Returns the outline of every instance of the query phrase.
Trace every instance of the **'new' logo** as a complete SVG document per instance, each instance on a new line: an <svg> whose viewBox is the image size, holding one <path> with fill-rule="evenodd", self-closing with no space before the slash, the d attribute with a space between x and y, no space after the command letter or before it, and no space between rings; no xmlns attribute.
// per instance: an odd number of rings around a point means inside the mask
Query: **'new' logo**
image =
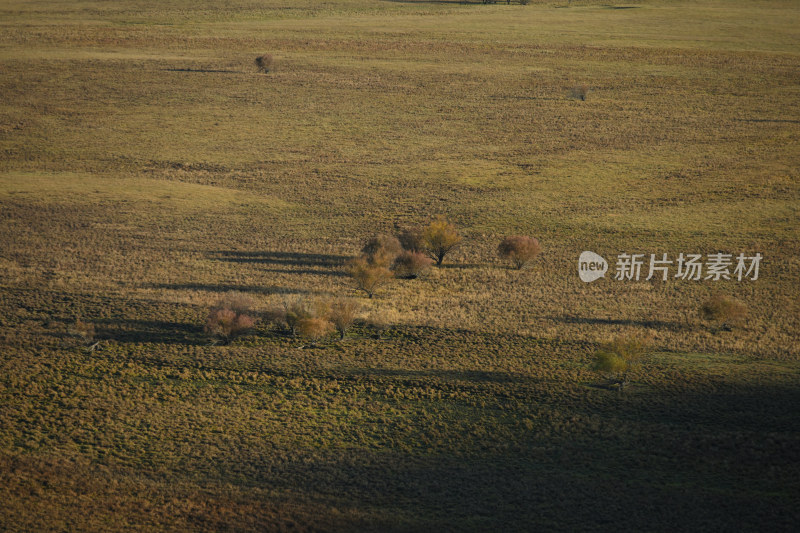
<svg viewBox="0 0 800 533"><path fill-rule="evenodd" d="M608 263L602 256L590 251L585 251L580 254L578 267L580 279L584 282L588 283L603 277L608 269Z"/></svg>

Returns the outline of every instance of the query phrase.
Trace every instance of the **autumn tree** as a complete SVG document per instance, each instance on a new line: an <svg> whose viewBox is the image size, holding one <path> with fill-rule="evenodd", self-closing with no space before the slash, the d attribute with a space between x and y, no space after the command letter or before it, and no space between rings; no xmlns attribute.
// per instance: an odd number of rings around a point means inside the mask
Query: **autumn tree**
<svg viewBox="0 0 800 533"><path fill-rule="evenodd" d="M396 277L404 279L414 279L418 277L427 269L431 266L433 260L422 252L405 250L394 260L393 270Z"/></svg>
<svg viewBox="0 0 800 533"><path fill-rule="evenodd" d="M538 240L531 237L518 235L504 238L498 246L498 253L501 258L508 261L517 269L521 269L541 252L541 247Z"/></svg>
<svg viewBox="0 0 800 533"><path fill-rule="evenodd" d="M427 252L436 262L437 266L441 265L445 256L456 246L461 242L461 238L454 225L442 217L438 217L425 228L422 233L422 241L424 248Z"/></svg>
<svg viewBox="0 0 800 533"><path fill-rule="evenodd" d="M389 282L393 278L393 273L384 264L376 264L372 262L365 256L361 256L349 261L346 266L347 273L351 276L355 283L357 289L365 292L368 297L372 298L376 290Z"/></svg>
<svg viewBox="0 0 800 533"><path fill-rule="evenodd" d="M347 332L353 324L357 314L361 307L359 303L352 299L340 297L332 301L329 306L329 319L340 336L340 340L344 339Z"/></svg>
<svg viewBox="0 0 800 533"><path fill-rule="evenodd" d="M334 326L328 318L320 316L315 316L311 317L307 317L300 320L297 325L297 330L299 334L311 340L311 346L315 346L320 340L334 331Z"/></svg>
<svg viewBox="0 0 800 533"><path fill-rule="evenodd" d="M216 305L211 308L206 319L205 332L216 337L225 344L229 344L233 339L249 331L255 325L255 319L249 314L252 306L252 300L246 295L235 293L230 293L218 301Z"/></svg>
<svg viewBox="0 0 800 533"><path fill-rule="evenodd" d="M273 306L264 313L265 320L269 323L273 324L280 329L293 336L297 336L299 322L304 319L316 316L315 303L300 297L296 297L292 299L285 299L281 304Z"/></svg>
<svg viewBox="0 0 800 533"><path fill-rule="evenodd" d="M367 241L362 249L362 253L370 263L388 268L392 265L395 260L401 253L404 250L398 238L390 235L375 235Z"/></svg>

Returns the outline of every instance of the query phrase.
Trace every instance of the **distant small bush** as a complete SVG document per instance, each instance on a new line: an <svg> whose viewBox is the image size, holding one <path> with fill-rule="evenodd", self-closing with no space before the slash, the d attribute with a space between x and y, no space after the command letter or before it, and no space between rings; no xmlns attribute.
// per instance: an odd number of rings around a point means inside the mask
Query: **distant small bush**
<svg viewBox="0 0 800 533"><path fill-rule="evenodd" d="M393 273L384 265L372 263L367 257L362 256L352 260L346 264L346 272L351 276L355 283L357 289L366 293L369 298L372 298L376 290L390 281L393 277Z"/></svg>
<svg viewBox="0 0 800 533"><path fill-rule="evenodd" d="M461 238L455 226L444 218L440 216L430 223L422 232L422 242L425 249L428 253L436 262L437 266L442 264L444 257L455 247L461 242Z"/></svg>
<svg viewBox="0 0 800 533"><path fill-rule="evenodd" d="M700 306L700 314L703 319L709 322L717 324L720 329L729 331L735 326L741 326L747 317L748 313L747 306L742 302L726 295L719 294L715 294Z"/></svg>
<svg viewBox="0 0 800 533"><path fill-rule="evenodd" d="M259 71L264 73L268 73L272 68L274 61L272 54L265 54L257 57L256 56L255 63Z"/></svg>
<svg viewBox="0 0 800 533"><path fill-rule="evenodd" d="M572 88L570 91L570 96L573 98L578 99L582 101L586 100L590 91L590 87L586 84L582 84Z"/></svg>
<svg viewBox="0 0 800 533"><path fill-rule="evenodd" d="M393 268L396 277L404 279L416 279L427 269L432 265L433 260L421 252L405 250L395 260Z"/></svg>
<svg viewBox="0 0 800 533"><path fill-rule="evenodd" d="M379 266L390 267L394 261L403 249L400 242L396 237L389 235L376 235L369 239L362 249L362 253L368 260L371 263Z"/></svg>
<svg viewBox="0 0 800 533"><path fill-rule="evenodd" d="M651 352L651 342L649 338L635 335L617 337L606 343L595 353L593 366L594 370L600 372L613 382L621 393L630 380L631 375L641 364L643 358Z"/></svg>
<svg viewBox="0 0 800 533"><path fill-rule="evenodd" d="M329 304L329 319L333 326L339 334L342 341L347 332L354 322L357 314L361 306L358 302L352 299L344 298L338 298Z"/></svg>
<svg viewBox="0 0 800 533"><path fill-rule="evenodd" d="M538 240L534 238L525 236L511 236L503 239L498 247L498 253L501 258L510 261L515 268L520 269L537 256L541 251L541 247Z"/></svg>
<svg viewBox="0 0 800 533"><path fill-rule="evenodd" d="M239 294L230 294L223 297L210 311L205 322L205 331L221 340L224 344L228 344L235 338L249 331L255 325L255 320L249 313L253 301L249 297Z"/></svg>

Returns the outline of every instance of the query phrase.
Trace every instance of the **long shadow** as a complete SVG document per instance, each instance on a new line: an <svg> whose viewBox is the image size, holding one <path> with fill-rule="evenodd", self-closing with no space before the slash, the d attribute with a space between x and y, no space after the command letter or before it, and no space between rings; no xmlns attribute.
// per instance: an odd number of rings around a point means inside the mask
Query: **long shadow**
<svg viewBox="0 0 800 533"><path fill-rule="evenodd" d="M342 277L347 276L347 273L340 269L333 268L329 270L321 269L293 269L266 268L261 271L269 272L287 274L297 274L320 275L336 277Z"/></svg>
<svg viewBox="0 0 800 533"><path fill-rule="evenodd" d="M452 269L472 269L479 268L486 265L477 263L443 263L443 264L433 268Z"/></svg>
<svg viewBox="0 0 800 533"><path fill-rule="evenodd" d="M283 265L296 265L314 267L335 267L340 266L351 257L332 254L315 254L292 252L283 252L261 251L257 252L235 251L223 251L212 252L212 258L222 261L239 262L246 262L261 263Z"/></svg>
<svg viewBox="0 0 800 533"><path fill-rule="evenodd" d="M241 71L230 70L210 69L203 69L181 68L165 68L164 71L173 72L180 72L203 73L241 73Z"/></svg>
<svg viewBox="0 0 800 533"><path fill-rule="evenodd" d="M383 1L395 3L418 4L483 4L483 0L383 0ZM498 3L505 3L504 0L498 0Z"/></svg>
<svg viewBox="0 0 800 533"><path fill-rule="evenodd" d="M738 122L763 123L783 123L800 124L800 120L792 119L758 119L738 118L733 119Z"/></svg>
<svg viewBox="0 0 800 533"><path fill-rule="evenodd" d="M211 258L220 261L239 263L252 263L279 266L288 266L295 267L290 270L273 268L263 269L269 272L336 276L346 276L341 268L350 257L341 255L329 254L315 254L292 252L283 252L261 251L257 252L237 251L223 251L211 252Z"/></svg>
<svg viewBox="0 0 800 533"><path fill-rule="evenodd" d="M535 380L528 376L502 371L439 370L435 369L424 370L367 368L349 369L346 375L353 376L378 377L396 378L414 382L419 381L423 382L432 378L444 381L465 381L481 383L510 383L522 381L528 382Z"/></svg>
<svg viewBox="0 0 800 533"><path fill-rule="evenodd" d="M268 286L244 285L220 284L182 283L176 284L156 284L148 285L153 288L176 290L194 290L220 293L229 292L238 292L262 294L306 294L312 292L304 289L290 289L285 287L272 285Z"/></svg>
<svg viewBox="0 0 800 533"><path fill-rule="evenodd" d="M176 322L149 320L121 319L100 319L94 321L97 340L111 340L122 343L151 343L197 345L207 344L208 340L203 334L202 327L194 324Z"/></svg>
<svg viewBox="0 0 800 533"><path fill-rule="evenodd" d="M644 320L622 319L601 318L570 316L541 316L540 318L570 324L612 325L621 325L636 326L654 328L664 328L672 330L678 330L683 329L683 325L679 323L659 320Z"/></svg>

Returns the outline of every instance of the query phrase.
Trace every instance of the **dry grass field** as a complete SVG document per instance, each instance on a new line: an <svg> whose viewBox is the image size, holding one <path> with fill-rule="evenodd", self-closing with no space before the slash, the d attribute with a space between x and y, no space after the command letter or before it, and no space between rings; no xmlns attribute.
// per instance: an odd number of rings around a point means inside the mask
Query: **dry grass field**
<svg viewBox="0 0 800 533"><path fill-rule="evenodd" d="M552 0L521 5L385 0L145 1L2 1L0 15L0 531L107 530L257 531L792 530L800 519L800 236L800 6L792 0L635 0L621 4ZM363 318L384 315L390 326L381 337L363 320L340 343L332 336L312 348L261 321L252 332L228 345L212 344L202 329L209 307L230 290L249 294L258 313L291 297L351 296L361 301ZM370 299L358 294L342 268L371 235L427 222L441 214L458 226L463 244L419 280L395 280ZM613 280L614 259L621 253L713 254L763 254L759 280ZM601 342L623 334L649 335L654 347L626 393L610 391L590 365ZM724 332L701 321L697 308L715 292L744 301L749 313L745 324ZM495 254L501 238L518 233L538 237L543 250L528 269L510 270ZM606 279L587 284L578 279L577 259L584 249L600 253L612 264ZM72 331L78 319L95 327L95 350ZM259 72L253 60L266 52L275 58L269 73ZM571 96L580 85L589 89L584 100Z"/></svg>

